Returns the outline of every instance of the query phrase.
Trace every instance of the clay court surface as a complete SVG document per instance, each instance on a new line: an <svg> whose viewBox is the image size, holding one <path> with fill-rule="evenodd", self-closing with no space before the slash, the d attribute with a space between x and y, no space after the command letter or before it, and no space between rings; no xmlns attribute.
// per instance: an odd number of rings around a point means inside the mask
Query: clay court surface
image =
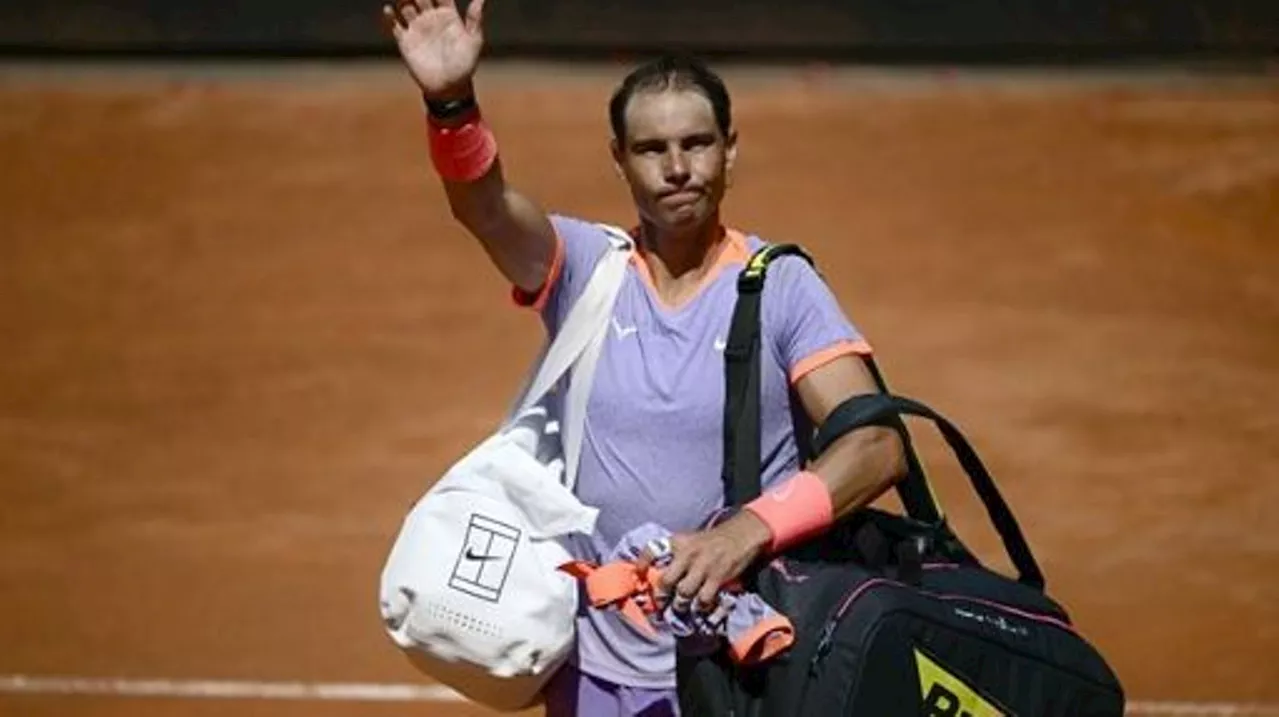
<svg viewBox="0 0 1280 717"><path fill-rule="evenodd" d="M537 318L510 306L502 280L450 218L426 158L419 100L392 64L349 69L82 72L6 68L0 82L0 675L406 684L422 682L381 633L376 600L378 570L403 513L434 476L493 427L541 337ZM1028 533L1055 594L1115 665L1134 700L1277 703L1277 99L1274 75L1249 82L1231 78L1062 81L1061 76L974 79L926 73L825 75L789 70L730 74L743 146L727 217L736 227L809 247L900 392L925 400L960 422L983 453ZM621 223L630 222L628 195L607 164L604 102L619 71L573 73L547 68L491 70L481 82L511 180L553 210ZM482 715L484 710L452 702L241 701L0 693L0 715L180 715ZM996 565L1004 566L979 507L922 423L916 429L959 533Z"/></svg>

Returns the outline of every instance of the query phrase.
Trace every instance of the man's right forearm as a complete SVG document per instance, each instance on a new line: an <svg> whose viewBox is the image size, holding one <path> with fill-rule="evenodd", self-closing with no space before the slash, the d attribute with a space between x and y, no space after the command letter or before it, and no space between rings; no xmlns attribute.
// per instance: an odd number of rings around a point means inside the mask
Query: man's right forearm
<svg viewBox="0 0 1280 717"><path fill-rule="evenodd" d="M496 152L496 145L488 146L479 141L482 136L490 143L494 141L477 108L464 114L443 119L431 116L433 161L440 172L453 216L477 238L501 273L517 287L530 292L538 290L549 274L556 250L554 232L546 213L534 203L507 185ZM447 132L470 132L477 141L463 144L448 140L442 141L438 138ZM477 166L474 161L488 161L487 166Z"/></svg>
<svg viewBox="0 0 1280 717"><path fill-rule="evenodd" d="M481 55L484 0L470 0L461 14L455 2L404 0L384 4L381 12L389 33L395 38L402 60L426 101L431 161L444 182L453 216L478 238L503 275L517 287L532 292L540 289L552 270L558 248L550 220L542 210L506 185L499 162L496 140L478 110L472 81Z"/></svg>
<svg viewBox="0 0 1280 717"><path fill-rule="evenodd" d="M495 162L489 172L477 181L464 183L448 181L443 182L452 214L480 243L500 272L514 285L527 292L536 292L549 275L556 251L554 230L544 210L523 195L506 184L499 162Z"/></svg>
<svg viewBox="0 0 1280 717"><path fill-rule="evenodd" d="M556 254L556 235L544 210L507 185L498 156L497 142L475 103L474 89L469 82L458 90L428 100L432 160L442 179L452 215L479 241L494 264L511 283L527 292L536 292L547 278Z"/></svg>

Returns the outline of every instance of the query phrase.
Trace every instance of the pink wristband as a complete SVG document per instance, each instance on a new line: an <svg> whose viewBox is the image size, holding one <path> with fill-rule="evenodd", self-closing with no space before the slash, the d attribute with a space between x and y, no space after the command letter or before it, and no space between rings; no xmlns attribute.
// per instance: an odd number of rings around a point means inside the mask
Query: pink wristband
<svg viewBox="0 0 1280 717"><path fill-rule="evenodd" d="M462 124L454 127L443 127L428 120L428 136L431 155L436 171L445 179L461 182L475 181L487 173L497 157L497 146L495 136L477 111Z"/></svg>
<svg viewBox="0 0 1280 717"><path fill-rule="evenodd" d="M771 553L780 552L824 531L833 522L834 510L829 492L821 477L811 471L801 471L744 506L759 517L769 528L772 534Z"/></svg>

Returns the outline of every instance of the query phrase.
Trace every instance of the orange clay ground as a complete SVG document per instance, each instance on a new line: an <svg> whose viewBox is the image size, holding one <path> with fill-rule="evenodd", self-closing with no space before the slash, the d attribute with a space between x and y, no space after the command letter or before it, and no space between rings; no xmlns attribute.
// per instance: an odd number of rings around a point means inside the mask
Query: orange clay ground
<svg viewBox="0 0 1280 717"><path fill-rule="evenodd" d="M419 100L393 64L364 67L217 71L4 71L0 92L0 674L401 683L420 679L381 633L375 595L381 561L403 513L434 476L493 427L540 339L537 319L509 305L504 285L475 243L452 223L426 159ZM961 423L989 462L1047 571L1051 591L1114 664L1134 699L1276 702L1277 636L1277 119L1275 81L1062 81L1052 76L932 79L925 73L810 73L730 71L743 152L726 214L734 226L808 247L900 392L926 400ZM551 210L629 223L628 195L608 165L604 103L621 71L494 66L482 78L483 101L501 142L510 179ZM2 715L481 715L472 705L205 701L0 695ZM959 532L998 567L997 541L926 426L916 428Z"/></svg>

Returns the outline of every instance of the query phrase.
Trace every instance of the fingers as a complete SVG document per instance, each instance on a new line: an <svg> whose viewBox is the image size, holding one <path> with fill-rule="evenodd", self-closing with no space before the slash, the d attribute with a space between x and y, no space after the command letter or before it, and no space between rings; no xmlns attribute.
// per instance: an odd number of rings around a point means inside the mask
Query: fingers
<svg viewBox="0 0 1280 717"><path fill-rule="evenodd" d="M673 577L668 579L674 580L674 586L668 589L666 594L670 596L669 602L671 609L677 613L686 613L692 611L702 613L710 613L719 603L720 580L716 579L712 569L694 560L684 569L683 576L677 580ZM664 596L661 602L668 602Z"/></svg>
<svg viewBox="0 0 1280 717"><path fill-rule="evenodd" d="M423 8L420 7L415 0L396 0L395 6L399 20L406 27L413 22L416 17L423 12ZM425 3L426 9L430 8L429 0Z"/></svg>
<svg viewBox="0 0 1280 717"><path fill-rule="evenodd" d="M686 553L676 552L672 560L663 570L659 578L655 592L659 600L665 600L670 597L673 592L684 577L689 568L690 558Z"/></svg>
<svg viewBox="0 0 1280 717"><path fill-rule="evenodd" d="M404 28L400 23L398 16L391 4L386 4L382 6L381 19L385 31L391 34L398 39Z"/></svg>
<svg viewBox="0 0 1280 717"><path fill-rule="evenodd" d="M465 18L465 24L468 30L472 32L479 32L482 26L483 16L483 12L485 0L471 0L467 8ZM453 0L449 0L451 5Z"/></svg>
<svg viewBox="0 0 1280 717"><path fill-rule="evenodd" d="M722 582L713 566L696 562L690 566L685 576L676 587L676 597L673 601L673 608L679 611L691 610L701 613L709 613L717 606Z"/></svg>
<svg viewBox="0 0 1280 717"><path fill-rule="evenodd" d="M418 17L439 8L451 9L456 13L456 0L396 0L389 4L384 4L382 8L382 21L386 30L397 37ZM474 31L478 30L482 18L483 0L474 0L468 7L465 23L468 29Z"/></svg>
<svg viewBox="0 0 1280 717"><path fill-rule="evenodd" d="M395 2L382 5L382 15L383 23L387 30L397 36L422 12L415 0L395 0Z"/></svg>
<svg viewBox="0 0 1280 717"><path fill-rule="evenodd" d="M717 604L720 586L718 580L709 579L703 581L696 595L695 607L701 611L705 612L709 611Z"/></svg>
<svg viewBox="0 0 1280 717"><path fill-rule="evenodd" d="M708 577L706 567L698 563L690 565L683 578L675 585L675 592L677 596L690 600L701 595L701 590Z"/></svg>
<svg viewBox="0 0 1280 717"><path fill-rule="evenodd" d="M710 614L720 603L720 592L723 586L732 576L734 562L723 551L696 538L675 537L671 542L671 562L664 567L655 587L656 596L660 604L668 603L675 612L685 612L692 608L698 612ZM653 552L647 548L641 559L648 561Z"/></svg>
<svg viewBox="0 0 1280 717"><path fill-rule="evenodd" d="M691 608L699 612L710 611L717 603L719 588L719 581L715 579L711 568L704 559L689 558L679 566L678 572L672 569L676 566L676 561L664 571L659 590L661 594L671 595L671 607L677 612L687 612Z"/></svg>

